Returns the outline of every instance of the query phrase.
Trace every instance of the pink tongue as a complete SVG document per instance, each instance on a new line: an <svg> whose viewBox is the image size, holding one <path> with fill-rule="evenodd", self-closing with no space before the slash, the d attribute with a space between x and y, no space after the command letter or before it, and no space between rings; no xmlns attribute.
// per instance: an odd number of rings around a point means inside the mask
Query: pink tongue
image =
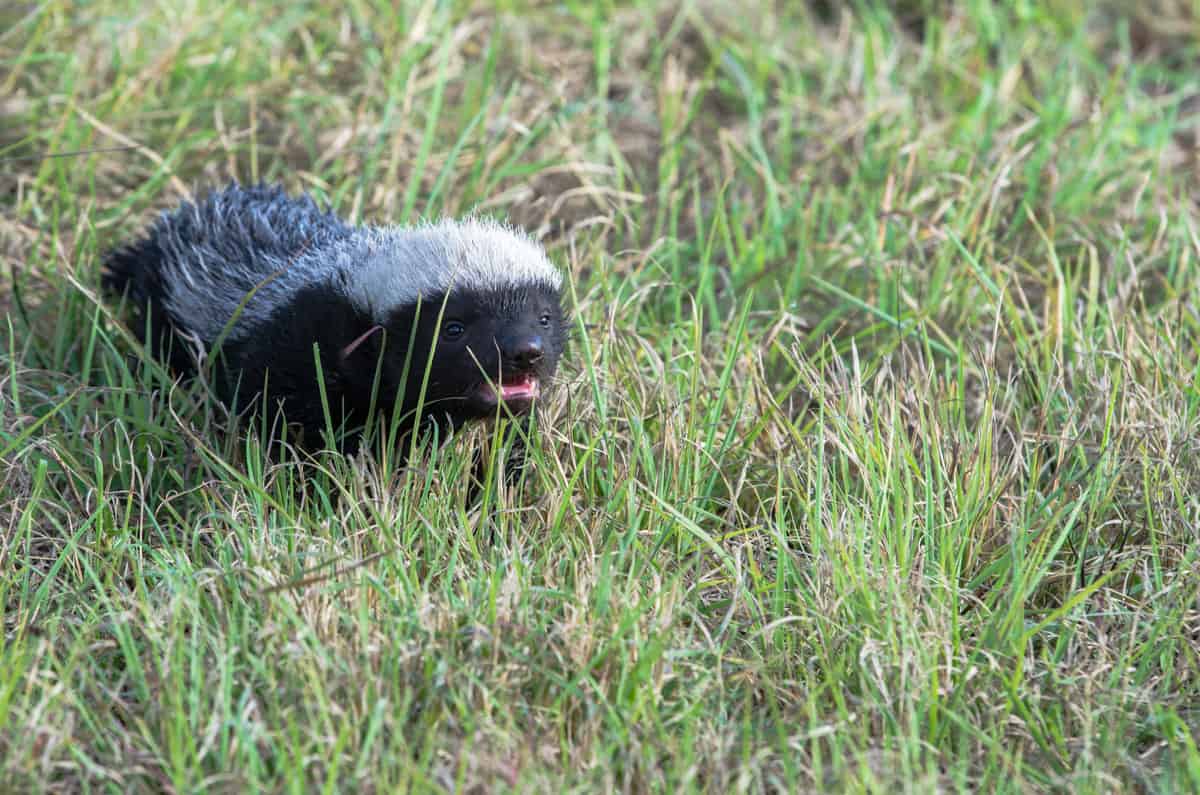
<svg viewBox="0 0 1200 795"><path fill-rule="evenodd" d="M536 379L530 376L526 376L520 381L515 383L503 384L499 385L500 396L502 400L507 400L536 397L538 393L538 385Z"/></svg>

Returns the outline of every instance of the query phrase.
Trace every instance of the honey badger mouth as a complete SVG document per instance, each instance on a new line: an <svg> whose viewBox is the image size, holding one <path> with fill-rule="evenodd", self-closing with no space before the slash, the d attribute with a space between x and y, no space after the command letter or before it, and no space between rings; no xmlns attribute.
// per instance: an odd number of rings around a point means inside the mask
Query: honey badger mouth
<svg viewBox="0 0 1200 795"><path fill-rule="evenodd" d="M485 381L477 391L478 400L486 406L494 407L502 403L514 410L526 410L540 394L540 380L535 373L527 371L518 373L506 374L497 382Z"/></svg>

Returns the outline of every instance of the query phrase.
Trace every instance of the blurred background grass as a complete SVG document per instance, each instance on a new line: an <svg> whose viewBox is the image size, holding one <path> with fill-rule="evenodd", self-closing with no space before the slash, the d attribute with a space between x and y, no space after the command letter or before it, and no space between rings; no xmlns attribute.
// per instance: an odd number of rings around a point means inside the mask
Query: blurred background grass
<svg viewBox="0 0 1200 795"><path fill-rule="evenodd" d="M1185 791L1200 788L1198 490L1197 159L1199 3L1182 2L532 3L98 3L11 3L0 7L0 249L6 334L0 358L0 595L6 626L0 657L0 756L9 786L21 791L772 790ZM492 440L479 428L403 470L384 458L264 460L255 430L224 416L199 387L174 385L141 357L96 293L98 258L164 208L227 179L276 181L318 195L355 220L400 223L475 210L508 217L538 235L572 278L572 349L536 436L531 473L513 490L494 479L479 505L464 500L470 451Z"/></svg>

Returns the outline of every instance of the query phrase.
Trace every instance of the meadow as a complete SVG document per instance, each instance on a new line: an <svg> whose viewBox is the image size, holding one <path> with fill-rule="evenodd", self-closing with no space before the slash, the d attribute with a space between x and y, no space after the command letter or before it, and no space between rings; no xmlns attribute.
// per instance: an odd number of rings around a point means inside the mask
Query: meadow
<svg viewBox="0 0 1200 795"><path fill-rule="evenodd" d="M1191 0L1006 2L731 0L266 3L49 0L0 4L0 790L18 792L1200 792L1200 196L1200 6ZM536 234L570 279L571 346L530 435L529 467L511 483L493 466L476 500L467 477L476 450L500 463L505 442L491 425L425 447L407 467L379 453L266 456L257 427L222 410L202 384L177 383L145 356L98 287L101 258L164 210L234 178L308 191L353 220L396 223L473 211L507 218Z"/></svg>

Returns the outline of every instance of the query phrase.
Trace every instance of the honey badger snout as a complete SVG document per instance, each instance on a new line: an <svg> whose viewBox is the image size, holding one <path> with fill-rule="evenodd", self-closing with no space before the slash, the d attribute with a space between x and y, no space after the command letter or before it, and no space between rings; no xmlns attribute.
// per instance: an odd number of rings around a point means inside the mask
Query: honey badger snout
<svg viewBox="0 0 1200 795"><path fill-rule="evenodd" d="M526 336L519 336L515 339L507 340L503 344L504 357L519 367L531 367L540 361L546 350L540 334L531 334Z"/></svg>
<svg viewBox="0 0 1200 795"><path fill-rule="evenodd" d="M544 342L542 336L538 334L518 334L504 337L498 340L500 351L504 360L519 368L526 369L531 368L544 357Z"/></svg>

